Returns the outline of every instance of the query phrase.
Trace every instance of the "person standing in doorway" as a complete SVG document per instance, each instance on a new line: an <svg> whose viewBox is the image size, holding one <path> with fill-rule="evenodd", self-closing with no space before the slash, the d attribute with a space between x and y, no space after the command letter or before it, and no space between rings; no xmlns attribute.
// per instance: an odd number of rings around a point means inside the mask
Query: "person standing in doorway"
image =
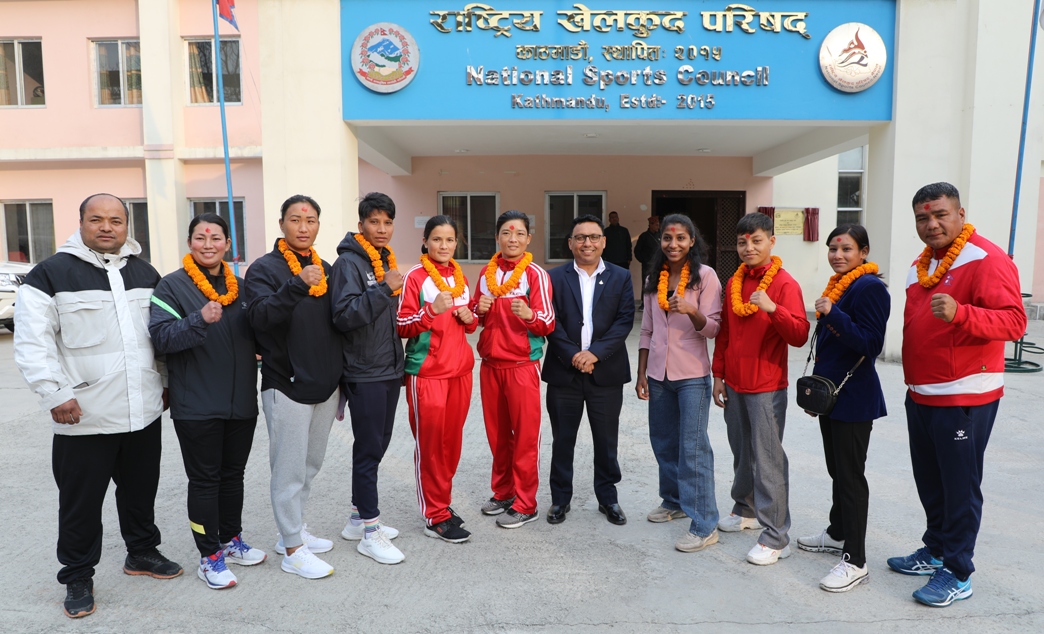
<svg viewBox="0 0 1044 634"><path fill-rule="evenodd" d="M642 278L641 283L644 285L650 273L652 261L655 255L661 250L660 243L660 230L661 220L659 216L653 215L648 218L648 229L639 235L634 250L634 257L641 263L642 269Z"/></svg>
<svg viewBox="0 0 1044 634"><path fill-rule="evenodd" d="M605 227L605 246L603 256L604 260L628 271L632 258L631 236L627 228L620 225L619 216L615 210L609 213L609 225Z"/></svg>

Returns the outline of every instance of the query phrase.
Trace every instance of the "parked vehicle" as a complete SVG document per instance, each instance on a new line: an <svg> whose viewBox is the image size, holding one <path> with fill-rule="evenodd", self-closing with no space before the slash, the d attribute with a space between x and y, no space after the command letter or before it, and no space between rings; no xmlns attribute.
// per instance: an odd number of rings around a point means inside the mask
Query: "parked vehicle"
<svg viewBox="0 0 1044 634"><path fill-rule="evenodd" d="M14 328L14 308L17 290L24 280L28 272L32 269L32 265L18 262L0 262L0 325L13 332Z"/></svg>

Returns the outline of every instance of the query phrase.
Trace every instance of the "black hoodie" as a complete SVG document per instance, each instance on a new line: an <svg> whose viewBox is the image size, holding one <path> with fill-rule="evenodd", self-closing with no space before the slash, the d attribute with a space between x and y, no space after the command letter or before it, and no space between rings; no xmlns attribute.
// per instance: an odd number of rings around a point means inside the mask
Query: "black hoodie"
<svg viewBox="0 0 1044 634"><path fill-rule="evenodd" d="M344 382L349 383L365 383L400 378L404 375L404 352L402 343L397 331L396 315L399 301L385 282L377 282L369 256L355 238L355 233L349 231L338 247L339 256L332 268L330 282L333 322L337 329L344 333ZM382 249L382 258L386 271L388 250Z"/></svg>

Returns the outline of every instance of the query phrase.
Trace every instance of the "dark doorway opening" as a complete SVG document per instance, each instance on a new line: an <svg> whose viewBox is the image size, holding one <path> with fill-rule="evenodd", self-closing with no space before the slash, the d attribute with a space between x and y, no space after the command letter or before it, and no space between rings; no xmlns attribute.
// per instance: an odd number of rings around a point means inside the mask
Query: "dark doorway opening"
<svg viewBox="0 0 1044 634"><path fill-rule="evenodd" d="M662 217L676 213L686 216L692 220L707 244L707 265L715 269L723 286L739 265L739 260L735 245L735 226L745 211L745 191L654 190L651 197L653 214Z"/></svg>

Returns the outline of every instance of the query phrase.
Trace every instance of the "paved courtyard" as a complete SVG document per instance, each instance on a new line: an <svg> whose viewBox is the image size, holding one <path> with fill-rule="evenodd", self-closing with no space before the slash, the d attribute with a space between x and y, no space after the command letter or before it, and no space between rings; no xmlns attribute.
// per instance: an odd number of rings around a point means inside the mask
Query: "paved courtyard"
<svg viewBox="0 0 1044 634"><path fill-rule="evenodd" d="M611 525L599 514L591 488L591 440L583 431L577 449L575 495L567 522L552 527L542 520L517 530L502 530L477 511L489 492L490 452L486 444L476 386L453 503L473 533L471 542L456 546L425 537L417 508L410 436L404 399L400 401L394 438L380 471L382 520L403 532L396 542L407 556L400 566L382 566L362 556L339 536L349 505L352 433L349 423L335 423L324 468L315 480L307 517L310 531L335 540L335 549L323 557L337 569L331 578L311 582L282 572L272 549L276 539L269 498L268 435L260 420L246 476L245 538L270 553L270 560L254 568L236 568L240 586L217 593L195 577L197 558L185 513L186 479L171 422L165 417L162 475L156 510L164 540L160 550L186 567L186 575L168 582L122 574L123 550L111 487L106 505L103 555L95 577L97 613L85 619L70 621L60 610L65 591L56 581L57 492L50 470L50 424L12 362L12 336L0 333L0 522L11 529L7 564L0 568L0 632L518 632L772 632L787 628L803 632L1044 632L1044 499L1040 485L1044 471L1044 374L1010 375L986 459L984 516L975 560L974 597L943 610L917 605L909 596L924 580L888 572L884 559L918 548L924 522L911 474L903 407L904 385L899 364L878 364L891 415L876 422L867 463L871 495L867 543L870 582L846 594L830 595L816 585L837 558L798 550L777 565L761 568L744 563L744 555L757 538L752 532L722 534L720 543L694 555L672 549L688 521L650 524L644 514L657 505L657 473L647 434L647 408L626 385L620 437L620 501L630 520L623 528ZM784 445L790 457L792 537L819 531L826 526L830 492L817 423L796 409L792 397ZM710 431L716 455L716 495L721 512L730 510L731 460L721 410L712 409ZM539 500L542 514L550 504L546 481L552 436L545 415ZM804 352L791 351L791 381L802 371ZM1030 339L1044 343L1044 321L1030 322ZM637 326L628 343L636 366Z"/></svg>

